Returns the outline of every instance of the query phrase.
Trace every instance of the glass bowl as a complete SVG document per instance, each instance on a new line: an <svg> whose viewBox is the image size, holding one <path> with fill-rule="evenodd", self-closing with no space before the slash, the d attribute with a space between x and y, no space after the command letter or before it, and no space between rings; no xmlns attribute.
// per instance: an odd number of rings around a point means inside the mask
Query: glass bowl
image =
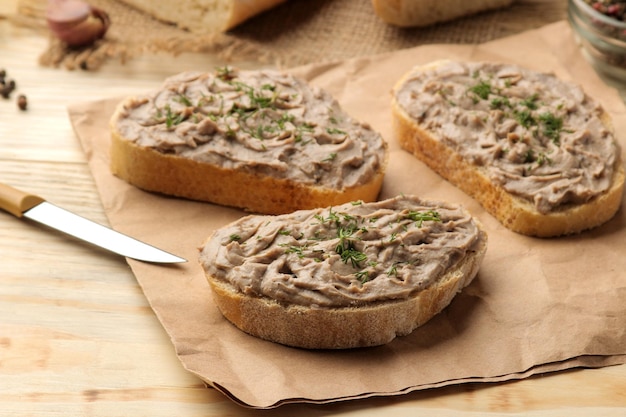
<svg viewBox="0 0 626 417"><path fill-rule="evenodd" d="M577 40L581 47L583 54L601 75L622 86L626 86L626 23L615 18L606 15L596 10L583 0L568 0L568 20L576 35Z"/></svg>

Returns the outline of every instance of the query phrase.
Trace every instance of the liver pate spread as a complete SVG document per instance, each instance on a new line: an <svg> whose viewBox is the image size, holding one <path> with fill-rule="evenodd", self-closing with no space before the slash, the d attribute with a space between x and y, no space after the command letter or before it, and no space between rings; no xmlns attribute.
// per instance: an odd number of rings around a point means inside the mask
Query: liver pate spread
<svg viewBox="0 0 626 417"><path fill-rule="evenodd" d="M612 133L601 120L603 109L577 86L560 80L550 74L543 74L512 65L481 63L447 62L410 75L394 93L397 102L419 125L471 163L485 170L490 179L510 193L531 201L539 212L546 214L568 204L579 204L587 202L610 188L616 162L619 158L620 149Z"/></svg>
<svg viewBox="0 0 626 417"><path fill-rule="evenodd" d="M406 299L430 285L457 263L485 242L486 236L469 214L459 206L446 203L422 201L415 197L403 196L374 203L355 202L323 209L306 210L278 216L248 216L216 231L201 250L200 262L207 274L228 282L244 294L268 297L281 303L317 307L336 307L355 306L378 301Z"/></svg>
<svg viewBox="0 0 626 417"><path fill-rule="evenodd" d="M133 98L126 101L117 119L113 121L114 127L123 138L141 146L230 169L241 169L279 178L285 178L302 183L340 189L367 183L385 162L387 148L383 138L368 125L354 120L342 110L329 93L289 74L271 70L261 71L240 71L225 67L210 73L183 73L167 79L160 90L148 95Z"/></svg>

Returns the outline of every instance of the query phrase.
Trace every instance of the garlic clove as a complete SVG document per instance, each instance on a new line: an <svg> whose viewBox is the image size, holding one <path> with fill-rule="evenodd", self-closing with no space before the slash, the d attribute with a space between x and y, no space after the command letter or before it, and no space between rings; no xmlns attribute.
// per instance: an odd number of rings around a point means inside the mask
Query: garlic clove
<svg viewBox="0 0 626 417"><path fill-rule="evenodd" d="M100 9L94 7L83 1L77 0L49 0L46 15L48 26L55 36L72 47L78 47L90 44L104 36L110 25L110 19L107 13Z"/></svg>

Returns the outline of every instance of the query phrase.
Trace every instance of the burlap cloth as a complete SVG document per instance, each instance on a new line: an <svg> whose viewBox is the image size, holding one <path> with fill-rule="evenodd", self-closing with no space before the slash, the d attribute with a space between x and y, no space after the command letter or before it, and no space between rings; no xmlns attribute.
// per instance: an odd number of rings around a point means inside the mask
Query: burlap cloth
<svg viewBox="0 0 626 417"><path fill-rule="evenodd" d="M425 44L442 43L477 44L548 24L566 18L566 0L518 0L511 6L500 10L485 12L425 28L400 29L386 24L375 15L370 0L291 0L244 23L228 33L199 36L154 19L115 0L90 0L90 3L107 11L111 17L112 24L105 38L91 47L80 50L69 50L53 38L39 59L42 65L68 68L96 69L109 59L124 61L145 53L166 52L174 56L186 52L212 53L227 61L243 60L288 67L316 62L334 61L397 50ZM19 0L17 14L10 19L17 25L39 28L48 37L44 16L46 0Z"/></svg>

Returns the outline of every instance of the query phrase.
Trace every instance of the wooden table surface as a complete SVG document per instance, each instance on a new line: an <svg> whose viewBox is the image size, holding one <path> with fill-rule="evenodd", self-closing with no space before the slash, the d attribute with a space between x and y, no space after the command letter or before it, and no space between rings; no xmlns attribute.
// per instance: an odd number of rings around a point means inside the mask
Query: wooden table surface
<svg viewBox="0 0 626 417"><path fill-rule="evenodd" d="M0 416L271 416L435 416L626 416L626 365L596 369L574 370L500 384L472 384L418 392L398 397L354 401L325 405L290 405L267 411L247 409L235 404L183 369L166 334L151 309L124 259L98 251L0 212ZM76 101L124 95L158 85L164 77L178 71L183 61L189 68L209 68L219 64L204 56L183 56L175 63L166 56L146 57L123 65L113 63L94 73L62 71L38 66L36 58L47 42L41 36L11 27L0 19L0 64L28 98L30 107L24 113L16 108L15 99L0 101L0 181L41 195L51 201L101 223L107 222L84 155L69 123L65 106Z"/></svg>

